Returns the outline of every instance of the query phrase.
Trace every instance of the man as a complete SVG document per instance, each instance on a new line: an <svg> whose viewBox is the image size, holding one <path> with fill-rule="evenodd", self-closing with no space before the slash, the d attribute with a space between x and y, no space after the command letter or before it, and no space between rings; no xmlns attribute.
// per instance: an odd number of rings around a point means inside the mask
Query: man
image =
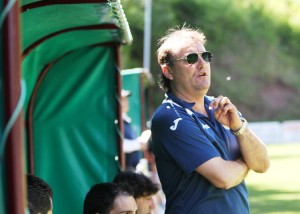
<svg viewBox="0 0 300 214"><path fill-rule="evenodd" d="M151 134L146 134L150 132L148 132L144 131L141 136L137 136L137 135L133 128L131 122L131 118L126 114L129 110L129 103L128 98L131 94L131 92L127 90L122 89L121 93L122 115L124 131L124 141L123 148L125 153L126 161L126 169L129 170L135 171L137 165L141 159L143 155L142 151L144 151L147 147L147 142L149 139Z"/></svg>
<svg viewBox="0 0 300 214"><path fill-rule="evenodd" d="M137 206L134 198L133 193L130 187L126 185L120 185L113 183L107 182L109 183L105 183L97 184L91 187L85 198L84 203L84 214L137 214Z"/></svg>
<svg viewBox="0 0 300 214"><path fill-rule="evenodd" d="M206 95L211 83L210 61L212 60L212 54L205 49L206 38L200 30L183 27L179 29L171 29L159 42L158 59L161 69L161 87L167 91L166 98L154 114L152 120L152 130L153 148L159 177L166 196L166 213L202 213L218 213L245 214L250 213L247 189L244 180L249 170L262 173L268 169L269 163L266 147L247 126L247 122L238 111L236 107L227 97L221 96L214 99Z"/></svg>
<svg viewBox="0 0 300 214"><path fill-rule="evenodd" d="M133 171L123 171L118 173L115 177L113 181L115 183L121 184L125 184L129 185L132 189L134 193L134 197L136 201L138 208L138 213L141 214L151 214L153 211L155 207L153 197L159 190L159 186L151 181L150 178L146 177L144 174L132 172Z"/></svg>
<svg viewBox="0 0 300 214"><path fill-rule="evenodd" d="M27 174L27 191L28 207L30 214L52 214L53 207L52 204L52 197L53 193L51 187L42 179L36 176L31 174Z"/></svg>

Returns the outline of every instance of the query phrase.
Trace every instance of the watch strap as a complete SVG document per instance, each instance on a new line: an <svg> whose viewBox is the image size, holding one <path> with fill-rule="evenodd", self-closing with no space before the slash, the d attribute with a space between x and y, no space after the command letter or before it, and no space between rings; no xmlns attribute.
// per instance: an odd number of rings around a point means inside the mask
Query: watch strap
<svg viewBox="0 0 300 214"><path fill-rule="evenodd" d="M230 130L232 134L234 134L236 136L242 135L245 131L247 127L248 122L247 121L245 118L241 118L242 124L241 128L237 131Z"/></svg>

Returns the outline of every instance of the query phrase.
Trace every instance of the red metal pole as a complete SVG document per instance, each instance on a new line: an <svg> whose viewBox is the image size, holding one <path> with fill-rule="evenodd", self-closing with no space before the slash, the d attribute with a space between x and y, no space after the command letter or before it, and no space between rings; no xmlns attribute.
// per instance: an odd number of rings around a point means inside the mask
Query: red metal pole
<svg viewBox="0 0 300 214"><path fill-rule="evenodd" d="M125 168L126 163L125 162L125 155L123 149L123 141L120 135L119 137L119 161L121 169L124 170ZM118 126L121 132L123 133L123 123L122 116L121 103L118 103L117 109L118 115L118 122L119 120ZM117 90L119 95L121 95L122 80L120 71L118 72L117 73ZM117 49L116 57L117 65L120 70L121 68L120 50L120 46L118 44L116 51Z"/></svg>
<svg viewBox="0 0 300 214"><path fill-rule="evenodd" d="M19 1L16 1L14 5L6 17L3 28L4 48L4 69L5 113L6 124L16 108L21 92L20 81L21 77L20 54L20 32L19 9ZM7 213L19 213L21 214L25 212L25 181L23 150L23 123L22 116L19 115L8 136L6 144L5 154L7 189ZM9 0L5 0L3 5L7 5Z"/></svg>

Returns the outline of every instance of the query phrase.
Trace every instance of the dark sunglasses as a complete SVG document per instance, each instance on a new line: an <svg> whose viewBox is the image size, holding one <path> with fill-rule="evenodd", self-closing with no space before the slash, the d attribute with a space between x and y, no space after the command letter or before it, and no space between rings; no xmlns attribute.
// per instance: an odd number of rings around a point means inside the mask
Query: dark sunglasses
<svg viewBox="0 0 300 214"><path fill-rule="evenodd" d="M202 59L207 62L211 62L212 58L213 58L213 54L211 52L207 51L203 52L193 53L191 53L186 56L182 58L177 59L173 59L173 61L184 60L189 64L193 64L197 62L199 59L199 55L201 55Z"/></svg>

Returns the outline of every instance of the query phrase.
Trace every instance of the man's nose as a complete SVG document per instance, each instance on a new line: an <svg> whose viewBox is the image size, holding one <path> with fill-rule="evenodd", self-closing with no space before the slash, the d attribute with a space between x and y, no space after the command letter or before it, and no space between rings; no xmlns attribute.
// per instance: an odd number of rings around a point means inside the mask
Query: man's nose
<svg viewBox="0 0 300 214"><path fill-rule="evenodd" d="M198 69L203 68L205 67L207 62L202 58L201 54L198 54L198 59L196 63L197 68L200 68Z"/></svg>

